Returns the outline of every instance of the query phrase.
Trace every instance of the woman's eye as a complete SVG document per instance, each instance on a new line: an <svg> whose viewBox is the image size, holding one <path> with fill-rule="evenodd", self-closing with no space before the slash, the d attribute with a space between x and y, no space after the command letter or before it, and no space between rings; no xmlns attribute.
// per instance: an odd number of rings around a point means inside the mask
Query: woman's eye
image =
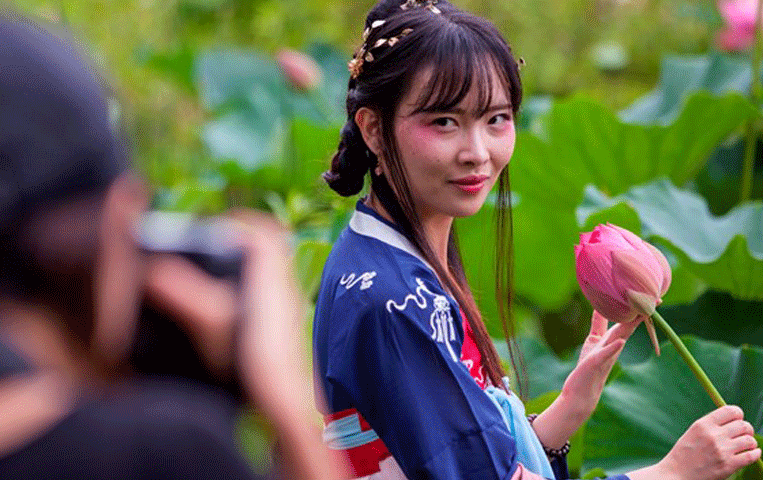
<svg viewBox="0 0 763 480"><path fill-rule="evenodd" d="M454 119L449 117L441 117L434 120L433 120L432 124L436 126L441 127L448 128L456 126L456 123Z"/></svg>
<svg viewBox="0 0 763 480"><path fill-rule="evenodd" d="M494 116L490 118L489 123L489 124L494 125L498 125L510 122L512 118L511 114L506 113L502 113Z"/></svg>

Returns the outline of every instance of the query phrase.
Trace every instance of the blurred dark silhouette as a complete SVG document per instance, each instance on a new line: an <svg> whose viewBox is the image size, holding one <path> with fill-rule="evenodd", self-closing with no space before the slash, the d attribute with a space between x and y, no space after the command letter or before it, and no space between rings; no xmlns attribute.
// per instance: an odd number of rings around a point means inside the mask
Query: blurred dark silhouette
<svg viewBox="0 0 763 480"><path fill-rule="evenodd" d="M0 478L81 478L150 479L173 478L257 478L238 446L233 426L245 402L256 404L271 425L280 445L281 468L274 475L290 478L334 478L342 474L321 446L311 403L310 381L301 346L302 325L301 302L293 286L286 232L270 218L255 212L240 212L225 223L229 239L242 252L242 269L238 282L213 277L186 258L171 254L148 254L136 239L149 197L145 184L130 171L127 151L110 118L108 92L99 75L67 35L10 13L0 13Z"/></svg>

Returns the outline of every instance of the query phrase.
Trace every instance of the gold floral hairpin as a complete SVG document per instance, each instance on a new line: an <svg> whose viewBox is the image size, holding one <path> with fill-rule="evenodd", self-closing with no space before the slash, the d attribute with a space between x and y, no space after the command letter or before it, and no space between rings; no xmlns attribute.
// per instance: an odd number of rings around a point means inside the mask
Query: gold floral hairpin
<svg viewBox="0 0 763 480"><path fill-rule="evenodd" d="M362 71L364 63L369 62L373 62L375 58L371 50L377 49L385 45L391 47L398 43L403 37L409 34L413 31L410 27L405 29L396 36L388 38L380 38L371 46L366 44L372 32L386 23L386 20L375 20L371 25L364 30L362 37L363 43L348 64L348 68L353 79L357 78ZM436 14L441 14L441 10L435 6L439 0L407 0L399 6L402 10L406 10L414 8L424 7Z"/></svg>
<svg viewBox="0 0 763 480"><path fill-rule="evenodd" d="M410 28L403 29L400 34L389 38L380 38L371 46L367 46L365 43L370 35L370 31L384 24L385 20L378 20L371 25L371 27L364 32L364 43L356 53L353 58L348 64L348 68L351 74L351 78L356 79L362 71L364 63L369 62L373 62L375 58L371 50L377 49L385 45L391 47L395 45L404 37L411 33L414 29Z"/></svg>

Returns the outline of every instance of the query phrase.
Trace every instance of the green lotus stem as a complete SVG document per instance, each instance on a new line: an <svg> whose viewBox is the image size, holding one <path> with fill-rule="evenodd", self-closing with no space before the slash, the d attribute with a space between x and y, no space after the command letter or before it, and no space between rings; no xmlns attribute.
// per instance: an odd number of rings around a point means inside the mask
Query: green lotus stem
<svg viewBox="0 0 763 480"><path fill-rule="evenodd" d="M699 381L702 386L718 408L727 404L707 376L701 367L686 347L684 343L670 326L656 310L651 316L655 323L661 327L682 357Z"/></svg>
<svg viewBox="0 0 763 480"><path fill-rule="evenodd" d="M717 407L725 406L726 403L701 367L686 347L681 339L659 313L656 310L651 316L652 320L661 327L678 352L687 364ZM755 463L759 478L763 479L763 461L759 459Z"/></svg>
<svg viewBox="0 0 763 480"><path fill-rule="evenodd" d="M761 16L763 15L763 0L758 0L756 11L755 38L755 46L752 58L752 74L751 99L756 108L760 108L760 103L763 96L763 86L761 85L760 70L763 57L763 29ZM749 121L746 136L746 143L743 167L743 175L740 196L740 202L747 202L751 197L754 174L754 163L756 146L758 133L756 125L758 118Z"/></svg>

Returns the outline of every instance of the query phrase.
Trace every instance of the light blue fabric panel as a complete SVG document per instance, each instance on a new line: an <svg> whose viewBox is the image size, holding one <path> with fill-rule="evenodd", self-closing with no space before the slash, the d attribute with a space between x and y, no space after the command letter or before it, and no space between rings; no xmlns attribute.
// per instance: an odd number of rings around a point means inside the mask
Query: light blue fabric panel
<svg viewBox="0 0 763 480"><path fill-rule="evenodd" d="M517 461L527 469L548 479L555 478L548 459L540 442L525 414L525 409L520 399L512 393L508 394L503 390L490 385L484 390L502 414L511 434L516 441ZM504 378L504 383L508 386L508 379Z"/></svg>

